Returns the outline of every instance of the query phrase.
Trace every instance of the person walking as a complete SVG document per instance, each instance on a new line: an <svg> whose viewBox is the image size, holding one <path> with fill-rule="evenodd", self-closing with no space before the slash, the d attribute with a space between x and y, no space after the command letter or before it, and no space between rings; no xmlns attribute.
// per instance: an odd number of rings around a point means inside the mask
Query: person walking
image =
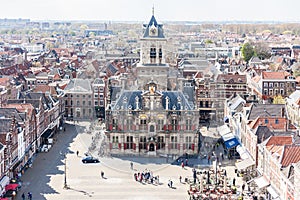
<svg viewBox="0 0 300 200"><path fill-rule="evenodd" d="M101 171L101 176L102 180L104 177L104 173L105 172Z"/></svg>
<svg viewBox="0 0 300 200"><path fill-rule="evenodd" d="M31 200L32 200L32 193L30 192L28 192L28 199Z"/></svg>
<svg viewBox="0 0 300 200"><path fill-rule="evenodd" d="M181 166L183 170L184 168L184 162L182 160Z"/></svg>
<svg viewBox="0 0 300 200"><path fill-rule="evenodd" d="M179 177L180 183L183 183L181 182L182 180L182 176Z"/></svg>
<svg viewBox="0 0 300 200"><path fill-rule="evenodd" d="M133 169L133 164L134 163L130 162L130 167L132 171Z"/></svg>
<svg viewBox="0 0 300 200"><path fill-rule="evenodd" d="M76 153L77 157L79 156L79 152L78 149Z"/></svg>
<svg viewBox="0 0 300 200"><path fill-rule="evenodd" d="M23 192L21 196L22 198L22 200L25 200L25 194Z"/></svg>
<svg viewBox="0 0 300 200"><path fill-rule="evenodd" d="M243 192L245 188L245 184L243 182L242 188L242 192Z"/></svg>
<svg viewBox="0 0 300 200"><path fill-rule="evenodd" d="M233 181L233 186L235 186L235 185L236 180L234 176Z"/></svg>

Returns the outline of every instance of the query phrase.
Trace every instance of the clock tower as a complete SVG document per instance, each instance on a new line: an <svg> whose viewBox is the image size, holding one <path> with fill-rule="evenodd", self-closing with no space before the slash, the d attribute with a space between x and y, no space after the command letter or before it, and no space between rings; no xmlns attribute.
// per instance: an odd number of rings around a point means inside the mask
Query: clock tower
<svg viewBox="0 0 300 200"><path fill-rule="evenodd" d="M137 65L137 80L139 88L141 88L146 84L152 81L156 82L158 90L166 90L167 88L169 65L165 61L165 51L167 40L164 35L163 28L163 24L158 24L154 15L154 9L153 7L152 16L148 24L144 24L144 33L140 41L141 43L140 61Z"/></svg>

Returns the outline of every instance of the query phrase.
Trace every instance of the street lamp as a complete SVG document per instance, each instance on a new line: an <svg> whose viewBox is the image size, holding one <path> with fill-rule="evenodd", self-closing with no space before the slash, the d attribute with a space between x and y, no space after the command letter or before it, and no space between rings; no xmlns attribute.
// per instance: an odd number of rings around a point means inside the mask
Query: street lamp
<svg viewBox="0 0 300 200"><path fill-rule="evenodd" d="M69 189L67 183L67 152L65 153L59 153L64 156L64 184L63 189Z"/></svg>

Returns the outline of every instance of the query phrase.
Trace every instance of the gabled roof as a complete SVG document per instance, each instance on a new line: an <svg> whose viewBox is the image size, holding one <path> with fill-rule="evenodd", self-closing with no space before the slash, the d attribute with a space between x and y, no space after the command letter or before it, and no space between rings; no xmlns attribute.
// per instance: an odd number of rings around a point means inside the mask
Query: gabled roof
<svg viewBox="0 0 300 200"><path fill-rule="evenodd" d="M268 138L272 136L273 134L268 127L264 126L258 126L254 132L254 133L257 137L257 143L259 144L266 140Z"/></svg>
<svg viewBox="0 0 300 200"><path fill-rule="evenodd" d="M66 86L64 90L67 92L78 93L82 93L80 92L86 93L90 93L92 92L91 85L90 81L87 79L80 79L76 78L71 80L70 81L67 86Z"/></svg>

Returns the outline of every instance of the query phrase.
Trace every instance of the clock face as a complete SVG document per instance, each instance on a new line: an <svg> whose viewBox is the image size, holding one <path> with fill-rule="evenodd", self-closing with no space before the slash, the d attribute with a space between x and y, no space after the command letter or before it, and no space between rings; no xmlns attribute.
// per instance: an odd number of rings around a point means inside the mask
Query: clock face
<svg viewBox="0 0 300 200"><path fill-rule="evenodd" d="M157 28L153 27L150 29L151 34L154 35L156 34L156 29Z"/></svg>

